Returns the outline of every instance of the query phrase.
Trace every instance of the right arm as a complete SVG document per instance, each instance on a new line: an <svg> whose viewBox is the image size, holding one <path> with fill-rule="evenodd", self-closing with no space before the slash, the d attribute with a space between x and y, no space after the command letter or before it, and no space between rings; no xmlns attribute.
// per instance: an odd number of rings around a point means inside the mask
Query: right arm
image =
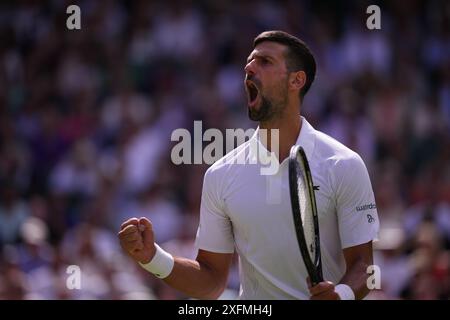
<svg viewBox="0 0 450 320"><path fill-rule="evenodd" d="M222 293L226 287L229 271L232 261L233 253L216 253L203 250L199 250L196 260L193 260L180 257L174 257L174 266L171 272L163 281L173 288L178 290L191 297L199 299L217 299ZM145 218L134 218L128 220L122 224L121 229L118 235L121 245L125 252L134 260L143 264L149 263L154 257L156 250L151 222Z"/></svg>

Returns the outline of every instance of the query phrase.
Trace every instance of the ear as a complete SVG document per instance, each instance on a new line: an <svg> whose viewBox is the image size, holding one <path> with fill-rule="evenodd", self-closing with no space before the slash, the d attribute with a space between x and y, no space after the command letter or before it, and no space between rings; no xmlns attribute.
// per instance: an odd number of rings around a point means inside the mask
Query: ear
<svg viewBox="0 0 450 320"><path fill-rule="evenodd" d="M297 72L293 72L290 74L290 78L289 82L290 88L292 88L294 90L299 90L299 91L305 86L306 82L306 73L303 71L299 71Z"/></svg>

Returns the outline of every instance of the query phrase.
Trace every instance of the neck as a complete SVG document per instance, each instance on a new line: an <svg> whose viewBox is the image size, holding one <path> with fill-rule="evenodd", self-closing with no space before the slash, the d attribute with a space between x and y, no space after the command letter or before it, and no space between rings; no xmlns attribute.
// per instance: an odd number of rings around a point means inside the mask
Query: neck
<svg viewBox="0 0 450 320"><path fill-rule="evenodd" d="M296 142L301 129L302 122L298 110L298 106L295 106L295 108L286 109L284 113L279 116L278 118L267 121L260 122L260 129L267 129L267 141L263 141L264 144L269 151L272 151L272 144L271 146L273 132L272 129L279 129L279 154L277 154L280 163L289 156L290 149ZM275 147L273 151L277 152Z"/></svg>

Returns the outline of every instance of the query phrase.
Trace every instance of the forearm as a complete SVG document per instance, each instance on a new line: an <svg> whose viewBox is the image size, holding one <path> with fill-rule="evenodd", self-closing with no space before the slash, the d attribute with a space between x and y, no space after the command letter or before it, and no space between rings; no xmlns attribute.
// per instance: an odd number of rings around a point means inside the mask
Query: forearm
<svg viewBox="0 0 450 320"><path fill-rule="evenodd" d="M362 259L358 259L360 260L355 261L353 265L348 268L347 271L339 283L350 286L355 295L355 299L362 299L369 293L369 289L367 283L368 275L366 271L369 264Z"/></svg>
<svg viewBox="0 0 450 320"><path fill-rule="evenodd" d="M202 299L213 299L218 298L225 288L231 263L232 263L233 253L220 253L199 249L196 260L192 260L179 257L174 257L169 253L165 251L154 242L154 236L151 222L145 218L132 218L123 223L118 234L122 248L128 253L133 260L140 264L143 268L157 277L162 279L170 286L182 292L191 297Z"/></svg>
<svg viewBox="0 0 450 320"><path fill-rule="evenodd" d="M200 299L214 299L218 298L225 288L225 282L221 278L212 268L208 267L205 263L180 257L174 257L175 263L172 271L169 276L163 279L163 281L173 288L182 292L190 297Z"/></svg>

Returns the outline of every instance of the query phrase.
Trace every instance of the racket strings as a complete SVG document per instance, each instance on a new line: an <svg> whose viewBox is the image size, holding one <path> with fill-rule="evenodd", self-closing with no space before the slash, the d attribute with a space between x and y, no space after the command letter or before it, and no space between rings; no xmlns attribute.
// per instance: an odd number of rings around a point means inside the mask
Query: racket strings
<svg viewBox="0 0 450 320"><path fill-rule="evenodd" d="M312 206L308 192L308 188L306 184L306 179L304 175L303 176L304 169L297 165L297 174L298 196L299 204L301 215L302 224L304 232L305 240L307 245L308 251L312 261L314 261L316 253L315 241L315 237L314 220Z"/></svg>

